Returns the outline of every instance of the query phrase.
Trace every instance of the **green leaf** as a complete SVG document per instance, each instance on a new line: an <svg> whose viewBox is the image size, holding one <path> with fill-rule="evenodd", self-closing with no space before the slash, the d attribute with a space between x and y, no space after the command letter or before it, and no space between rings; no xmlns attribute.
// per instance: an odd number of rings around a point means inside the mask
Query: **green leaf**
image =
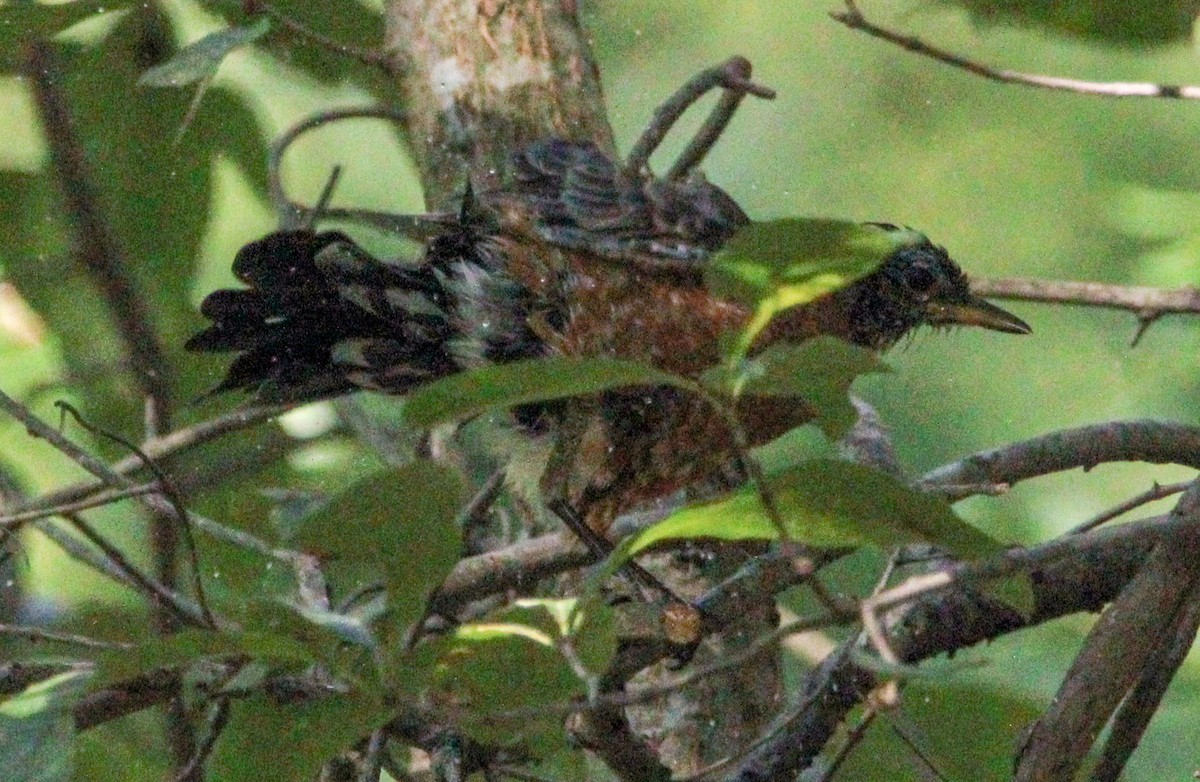
<svg viewBox="0 0 1200 782"><path fill-rule="evenodd" d="M73 2L53 3L31 2L0 3L0 71L11 72L19 69L25 54L25 44L32 40L47 39L79 22L83 21L114 8L114 4L101 2L97 0L77 0Z"/></svg>
<svg viewBox="0 0 1200 782"><path fill-rule="evenodd" d="M165 87L178 87L194 83L213 76L226 56L237 48L257 41L270 31L270 22L265 16L246 26L236 26L209 34L179 50L171 59L145 71L138 80L139 86Z"/></svg>
<svg viewBox="0 0 1200 782"><path fill-rule="evenodd" d="M1129 2L1125 0L1070 0L1066 2L1046 2L1042 0L942 0L947 4L967 9L977 22L993 24L999 22L1029 26L1066 36L1131 47L1146 47L1175 42L1184 43L1192 38L1194 25L1200 6L1193 0L1166 0L1162 2Z"/></svg>
<svg viewBox="0 0 1200 782"><path fill-rule="evenodd" d="M212 760L211 778L231 782L261 782L265 780L315 780L322 764L368 735L387 721L391 713L378 698L357 691L318 699L280 704L263 695L235 701L229 724L217 743Z"/></svg>
<svg viewBox="0 0 1200 782"><path fill-rule="evenodd" d="M1004 551L1003 545L959 518L948 504L937 498L916 491L888 475L854 463L837 460L815 460L799 464L767 479L789 534L794 540L813 546L828 547L872 544L885 549L916 542L935 545L960 558L986 557ZM778 539L778 533L755 490L747 487L720 501L684 508L632 538L620 548L622 556L631 556L662 541L706 537L731 540L748 539Z"/></svg>
<svg viewBox="0 0 1200 782"><path fill-rule="evenodd" d="M383 566L388 586L388 603L393 620L404 627L421 616L428 593L442 581L461 556L461 541L455 521L464 497L464 484L457 471L428 460L417 460L398 468L385 470L363 479L306 518L296 540L297 546L326 557L375 562Z"/></svg>
<svg viewBox="0 0 1200 782"><path fill-rule="evenodd" d="M305 664L313 663L317 658L306 645L293 638L279 634L256 631L238 632L218 632L196 629L187 629L170 636L148 640L131 649L107 653L99 659L96 672L89 682L89 687L99 689L121 680L162 667L186 666L201 659L212 657L249 656L258 659Z"/></svg>
<svg viewBox="0 0 1200 782"><path fill-rule="evenodd" d="M878 226L831 219L790 218L753 223L742 229L715 254L705 269L706 283L715 295L744 302L754 309L754 315L735 348L735 357L744 356L757 334L779 313L844 287L873 271L896 250L920 240L922 235L914 231L886 230Z"/></svg>
<svg viewBox="0 0 1200 782"><path fill-rule="evenodd" d="M385 23L381 11L382 2L364 2L313 3L309 0L272 0L272 10L333 41L368 50L383 50L385 46ZM394 84L381 69L367 65L350 56L343 56L290 35L281 35L270 38L268 45L287 65L304 69L305 75L323 84L336 86L351 84L380 96L393 94Z"/></svg>
<svg viewBox="0 0 1200 782"><path fill-rule="evenodd" d="M451 704L465 716L463 726L471 736L484 743L508 746L520 743L561 744L565 741L561 714L543 708L550 703L566 703L583 695L586 689L556 648L552 634L526 624L496 621L464 625L456 630L441 659L432 683L440 702Z"/></svg>
<svg viewBox="0 0 1200 782"><path fill-rule="evenodd" d="M70 707L78 698L85 675L71 671L34 684L20 693L0 703L0 756L3 760L4 778L16 782L64 782L72 778L71 741L75 732Z"/></svg>
<svg viewBox="0 0 1200 782"><path fill-rule="evenodd" d="M613 609L600 601L583 601L577 598L561 599L527 598L518 600L495 615L495 619L530 627L556 641L569 638L579 659L589 672L599 675L606 669L616 651L617 641Z"/></svg>
<svg viewBox="0 0 1200 782"><path fill-rule="evenodd" d="M620 387L670 385L693 389L694 384L685 379L633 361L601 357L588 359L553 357L526 360L459 373L423 386L413 393L406 402L405 417L412 426L426 428L441 423L467 418L490 410L524 404L598 393Z"/></svg>
<svg viewBox="0 0 1200 782"><path fill-rule="evenodd" d="M822 336L800 343L777 343L766 348L755 356L732 365L722 365L706 372L701 379L707 384L735 396L753 396L800 397L814 412L814 421L830 439L838 439L856 422L857 414L848 397L848 391L854 379L863 374L886 372L890 370L874 352L831 337Z"/></svg>

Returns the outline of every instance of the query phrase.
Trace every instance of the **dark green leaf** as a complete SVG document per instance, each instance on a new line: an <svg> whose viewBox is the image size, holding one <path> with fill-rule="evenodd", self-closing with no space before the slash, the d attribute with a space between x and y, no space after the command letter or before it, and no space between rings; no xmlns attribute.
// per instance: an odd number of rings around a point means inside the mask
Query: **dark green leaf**
<svg viewBox="0 0 1200 782"><path fill-rule="evenodd" d="M131 649L107 653L99 659L95 675L89 682L89 686L96 689L133 676L163 667L186 666L203 658L233 656L248 656L259 659L306 664L316 661L315 656L307 646L293 638L279 634L256 631L221 633L196 629L188 629L167 637L148 640Z"/></svg>
<svg viewBox="0 0 1200 782"><path fill-rule="evenodd" d="M272 10L332 41L366 50L380 50L384 49L385 29L383 16L377 8L362 2L313 3L309 0L272 0ZM382 69L364 64L352 56L315 44L308 38L290 33L272 37L268 46L291 66L302 68L309 77L328 85L353 84L381 95L393 87Z"/></svg>
<svg viewBox="0 0 1200 782"><path fill-rule="evenodd" d="M857 415L848 397L849 387L856 377L863 374L885 372L888 368L873 351L851 345L835 338L821 336L799 344L775 343L753 357L737 363L736 370L725 364L704 374L703 380L709 385L737 396L748 395L799 397L814 411L814 421L831 440L844 434L855 421Z"/></svg>
<svg viewBox="0 0 1200 782"><path fill-rule="evenodd" d="M229 724L217 743L212 760L211 778L229 782L262 782L266 780L308 780L316 778L321 764L356 743L387 721L391 713L376 697L356 692L279 705L263 695L235 701Z"/></svg>
<svg viewBox="0 0 1200 782"><path fill-rule="evenodd" d="M1129 2L1125 0L1071 0L1067 2L1046 2L1042 0L941 0L946 3L967 9L976 20L985 23L1005 22L1034 27L1067 36L1126 46L1143 47L1190 40L1200 5L1196 0L1167 0L1163 2Z"/></svg>
<svg viewBox="0 0 1200 782"><path fill-rule="evenodd" d="M357 483L306 518L297 538L297 545L309 551L345 560L378 562L384 569L389 588L388 604L395 622L406 625L420 616L429 592L440 583L461 556L461 543L455 520L464 499L464 484L457 471L427 460L417 460L401 467L379 472Z"/></svg>
<svg viewBox="0 0 1200 782"><path fill-rule="evenodd" d="M237 48L257 41L270 31L270 22L265 16L246 26L236 26L209 34L179 50L171 59L145 71L138 80L139 86L168 87L178 87L194 83L213 76L226 56Z"/></svg>
<svg viewBox="0 0 1200 782"><path fill-rule="evenodd" d="M441 423L467 418L493 409L596 393L620 387L669 385L692 387L689 381L636 362L610 358L583 359L555 357L519 361L460 373L423 386L410 396L405 407L405 417L412 426L425 428Z"/></svg>
<svg viewBox="0 0 1200 782"><path fill-rule="evenodd" d="M944 501L916 491L888 475L854 463L836 460L815 460L797 465L768 479L771 489L792 539L806 544L826 547L871 544L884 548L919 542L933 544L961 558L983 557L1003 552L1002 544L960 519ZM726 539L776 539L779 533L765 511L757 490L747 487L725 499L683 509L631 539L621 550L629 556L665 540L707 537Z"/></svg>
<svg viewBox="0 0 1200 782"><path fill-rule="evenodd" d="M130 285L144 301L168 361L167 374L178 400L191 398L212 385L219 360L205 361L183 351L182 344L202 325L193 300L184 293L193 287L193 258L209 224L214 156L220 154L236 159L257 182L264 181L265 146L258 125L242 99L223 89L210 90L185 144L177 148L172 142L187 109L188 96L182 91L137 89L135 80L148 67L170 56L173 31L159 4L138 4L128 8L102 45L86 48L60 46L61 84L97 190L100 214L115 234ZM137 440L144 425L143 394L137 389L110 311L72 255L64 230L73 223L64 212L58 184L48 169L39 177L6 172L0 178L0 210L6 231L0 257L7 278L44 320L61 358L61 376L69 379L71 397L90 420ZM218 446L223 452L257 453L272 431L267 428ZM103 440L96 446L104 456L127 455L124 451ZM21 18L22 12L4 7L0 19ZM193 456L184 456L178 469L187 470ZM215 462L211 451L200 457L207 465ZM71 6L95 7L93 3L67 3Z"/></svg>
<svg viewBox="0 0 1200 782"><path fill-rule="evenodd" d="M585 694L584 685L574 674L556 647L553 634L524 624L497 622L466 625L457 629L437 671L434 686L441 696L471 716L464 724L469 733L482 742L509 745L519 743L563 742L562 716L543 710L547 703L564 703Z"/></svg>

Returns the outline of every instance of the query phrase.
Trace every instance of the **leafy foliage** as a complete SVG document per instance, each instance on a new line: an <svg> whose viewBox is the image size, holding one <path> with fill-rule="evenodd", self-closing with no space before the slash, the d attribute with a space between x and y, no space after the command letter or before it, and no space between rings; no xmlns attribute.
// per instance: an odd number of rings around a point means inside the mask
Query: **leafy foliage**
<svg viewBox="0 0 1200 782"><path fill-rule="evenodd" d="M814 413L814 422L830 440L840 437L853 425L857 415L847 395L851 383L861 375L887 371L887 366L871 351L828 337L818 337L799 344L777 343L735 365L723 365L712 369L701 378L711 387L728 392L734 397L776 396L801 398Z"/></svg>
<svg viewBox="0 0 1200 782"><path fill-rule="evenodd" d="M1001 21L1042 28L1061 35L1132 47L1142 47L1186 41L1191 38L1200 6L1196 0L1168 0L1154 3L1124 2L1120 0L1092 0L1088 2L1041 2L1037 0L940 0L968 9L976 20L989 23Z"/></svg>
<svg viewBox="0 0 1200 782"><path fill-rule="evenodd" d="M296 545L327 558L373 562L380 567L388 587L388 604L393 622L402 629L420 617L430 591L440 583L460 557L461 545L454 521L463 498L463 481L454 470L427 460L418 460L399 468L380 472L358 482L307 517L296 539Z"/></svg>
<svg viewBox="0 0 1200 782"><path fill-rule="evenodd" d="M1004 550L1000 543L961 520L946 503L912 489L888 475L854 463L834 460L816 460L802 463L768 478L768 489L778 505L789 535L798 542L820 547L873 545L886 549L917 542L935 545L963 558L985 557ZM632 538L622 551L630 556L664 541L685 538L710 537L728 540L751 539L778 539L779 533L762 502L760 493L749 486L724 499L683 509Z"/></svg>

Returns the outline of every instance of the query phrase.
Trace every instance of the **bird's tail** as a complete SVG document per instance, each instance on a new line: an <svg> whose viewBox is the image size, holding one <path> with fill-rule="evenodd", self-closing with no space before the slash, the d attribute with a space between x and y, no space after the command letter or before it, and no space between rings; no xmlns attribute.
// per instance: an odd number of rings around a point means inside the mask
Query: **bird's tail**
<svg viewBox="0 0 1200 782"><path fill-rule="evenodd" d="M215 291L204 300L200 311L213 323L186 343L190 351L239 353L222 382L211 391L246 390L269 402L302 402L364 388L400 394L421 383L456 371L450 347L455 331L443 275L430 265L413 267L375 259L340 232L279 231L241 248L232 271L249 289Z"/></svg>

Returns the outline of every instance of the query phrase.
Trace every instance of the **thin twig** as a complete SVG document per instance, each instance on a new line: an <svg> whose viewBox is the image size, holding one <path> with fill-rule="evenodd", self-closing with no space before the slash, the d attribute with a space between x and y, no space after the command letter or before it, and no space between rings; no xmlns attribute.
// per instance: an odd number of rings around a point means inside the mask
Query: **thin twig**
<svg viewBox="0 0 1200 782"><path fill-rule="evenodd" d="M117 641L103 640L77 634L48 630L44 628L0 623L0 635L14 636L38 642L50 642L66 644L91 649L113 650L134 648L133 644Z"/></svg>
<svg viewBox="0 0 1200 782"><path fill-rule="evenodd" d="M868 730L878 715L877 711L868 707L857 725L851 730L845 741L827 767L814 782L830 782L855 747L859 745L865 736Z"/></svg>
<svg viewBox="0 0 1200 782"><path fill-rule="evenodd" d="M285 411L287 407L272 405L258 405L234 411L195 425L146 440L138 448L152 461L183 453L231 432L239 431L271 419ZM108 482L70 485L12 506L8 511L13 514L36 510L51 505L66 504L84 499L109 486ZM107 466L108 470L117 475L126 476L145 468L145 462L138 456L132 455Z"/></svg>
<svg viewBox="0 0 1200 782"><path fill-rule="evenodd" d="M1200 625L1200 580L1194 575L1189 593L1183 597L1169 632L1159 639L1154 655L1147 661L1137 682L1125 698L1113 717L1110 731L1098 761L1091 771L1091 782L1117 782L1121 777L1127 761L1139 744L1150 722L1159 709L1162 698L1196 640L1197 629Z"/></svg>
<svg viewBox="0 0 1200 782"><path fill-rule="evenodd" d="M387 733L383 728L379 728L371 733L366 746L362 763L362 770L357 782L379 782L383 764L383 756L386 749Z"/></svg>
<svg viewBox="0 0 1200 782"><path fill-rule="evenodd" d="M189 560L193 588L197 602L210 626L215 626L216 622L209 608L203 582L198 550L188 519L188 513L181 498L166 474L143 452L134 444L119 435L91 424L70 403L60 400L54 404L62 411L72 416L77 423L91 434L109 439L130 451L143 462L143 466L155 476L161 493L168 500L171 513L159 514L165 522L177 524L181 530ZM116 478L120 484L129 484L128 480L105 469L109 474Z"/></svg>
<svg viewBox="0 0 1200 782"><path fill-rule="evenodd" d="M1087 532L1106 523L1111 520L1141 506L1186 490L1192 484L1191 480L1172 484L1162 485L1155 482L1151 489L1121 503L1072 528L1068 534L1078 534Z"/></svg>
<svg viewBox="0 0 1200 782"><path fill-rule="evenodd" d="M90 497L71 503L44 506L28 511L0 516L0 530L13 531L30 522L58 515L62 515L111 504L124 499L161 491L157 483L145 483L122 489L102 490Z"/></svg>
<svg viewBox="0 0 1200 782"><path fill-rule="evenodd" d="M948 782L948 777L936 767L932 759L918 744L909 733L894 720L890 720L889 726L894 734L918 760L927 771L939 782Z"/></svg>
<svg viewBox="0 0 1200 782"><path fill-rule="evenodd" d="M332 123L350 119L382 119L403 124L408 116L403 110L382 106L368 106L329 110L309 117L287 130L272 143L268 158L268 194L279 215L281 227L294 228L308 221L314 209L293 201L288 197L282 181L282 158L289 147L302 135L309 131ZM438 214L426 215L396 215L368 210L328 208L323 211L322 217L327 220L343 220L359 222L421 241L444 230L447 222L457 220L457 215Z"/></svg>
<svg viewBox="0 0 1200 782"><path fill-rule="evenodd" d="M0 409L22 423L29 435L43 439L86 470L109 485L117 488L128 489L135 486L130 480L111 471L108 466L30 412L25 406L0 390ZM136 568L124 557L123 553L100 535L78 515L70 514L65 517L86 537L119 567L147 594L153 596L174 612L179 619L191 623L198 621L169 586L149 577ZM210 612L205 608L201 608L199 622L212 627ZM151 495L141 495L144 500L150 501Z"/></svg>
<svg viewBox="0 0 1200 782"><path fill-rule="evenodd" d="M722 87L739 95L732 107L723 103L714 109L713 115L718 115L723 111L728 115L713 128L707 128L692 141L696 147L680 158L680 163L686 158L696 158L688 167L695 164L707 149L696 142L706 140L709 147L714 139L706 139L713 129L719 134L744 95L748 93L767 99L775 98L773 90L749 82L750 64L744 57L734 57L724 63L701 71L681 87L659 107L631 151L625 164L626 171L632 175L640 175L648 166L648 160L681 116L707 92L717 87ZM710 124L721 119L719 115L716 120L710 117Z"/></svg>
<svg viewBox="0 0 1200 782"><path fill-rule="evenodd" d="M909 36L875 24L865 18L852 0L846 0L846 10L829 14L833 19L852 29L858 30L917 54L952 66L993 81L1114 98L1138 97L1176 99L1200 99L1200 87L1131 82L1099 82L1043 75L996 68L924 42L917 37Z"/></svg>
<svg viewBox="0 0 1200 782"><path fill-rule="evenodd" d="M295 36L339 55L349 57L369 66L379 68L390 75L394 71L390 58L381 51L366 49L338 42L310 28L280 11L262 0L253 0L253 8L266 14Z"/></svg>
<svg viewBox="0 0 1200 782"><path fill-rule="evenodd" d="M201 770L214 749L218 739L227 725L230 714L230 698L218 698L207 721L204 737L186 764L174 776L173 782L182 782L192 778L197 771Z"/></svg>

